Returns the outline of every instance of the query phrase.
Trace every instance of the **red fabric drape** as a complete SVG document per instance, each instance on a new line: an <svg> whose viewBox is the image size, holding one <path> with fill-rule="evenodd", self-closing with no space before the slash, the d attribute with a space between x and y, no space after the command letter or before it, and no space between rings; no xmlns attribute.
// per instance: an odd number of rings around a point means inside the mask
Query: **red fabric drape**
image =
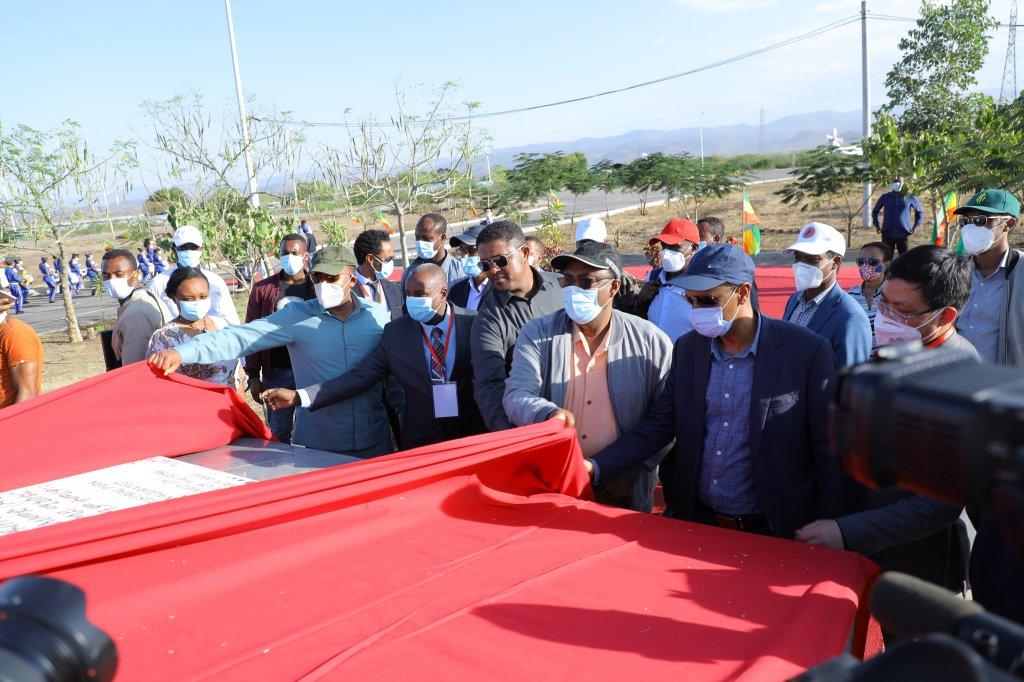
<svg viewBox="0 0 1024 682"><path fill-rule="evenodd" d="M86 590L90 618L113 636L122 656L118 680L460 679L725 679L783 679L842 651L876 566L853 554L603 507L591 500L574 433L550 423L456 441L365 462L138 507L0 538L0 579L32 572L69 580ZM215 447L257 428L232 394L187 380L156 378L145 367L128 368L44 398L34 409L21 408L1 422L8 433L36 430L17 441L26 450L15 472L24 483L52 478L50 456L42 457L45 431L60 435L62 442L91 443L96 452L61 465L60 476L148 456ZM146 418L153 445L134 451L122 428L137 429L133 418ZM105 409L117 395L136 405L123 423ZM100 414L95 423L79 412L87 405Z"/></svg>

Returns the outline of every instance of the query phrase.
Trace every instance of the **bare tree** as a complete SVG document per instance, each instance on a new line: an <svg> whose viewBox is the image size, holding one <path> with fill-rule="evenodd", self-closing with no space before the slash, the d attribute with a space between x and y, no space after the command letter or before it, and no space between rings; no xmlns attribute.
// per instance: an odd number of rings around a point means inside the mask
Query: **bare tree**
<svg viewBox="0 0 1024 682"><path fill-rule="evenodd" d="M118 169L130 166L134 157L133 143L117 142L111 149L98 158L79 135L79 124L69 120L56 130L44 131L21 125L10 128L0 127L0 183L8 189L0 197L0 212L10 216L16 215L32 232L44 234L53 240L61 260L67 262L66 244L68 239L88 222L84 211L94 200L93 192L102 182L102 178L121 174ZM65 276L61 281L61 291L69 340L76 343L82 340L68 280Z"/></svg>
<svg viewBox="0 0 1024 682"><path fill-rule="evenodd" d="M395 87L393 112L386 123L365 119L355 122L349 129L349 146L342 152L333 152L335 169L342 171L340 182L351 205L371 209L382 206L396 217L402 255L405 262L410 263L406 245L406 215L423 207L434 208L453 196L483 145L485 136L473 129L471 113L479 107L479 103L465 103L461 112L455 102L456 84L448 81L427 97L426 114L414 114L409 111L409 91Z"/></svg>
<svg viewBox="0 0 1024 682"><path fill-rule="evenodd" d="M288 113L263 112L250 118L250 136L247 143L238 117L225 111L213 112L198 93L190 93L162 101L149 101L141 105L152 126L152 140L147 144L160 155L164 174L186 190L184 199L172 202L169 211L170 225L192 224L199 228L214 260L226 264L246 287L250 287L239 266L259 260L268 271L267 255L276 249L276 242L293 221L292 217L276 218L266 208L252 208L252 199L246 182L245 155L251 153L257 178L290 170L295 150L289 147L297 140L288 140ZM250 105L252 111L259 111L258 106Z"/></svg>

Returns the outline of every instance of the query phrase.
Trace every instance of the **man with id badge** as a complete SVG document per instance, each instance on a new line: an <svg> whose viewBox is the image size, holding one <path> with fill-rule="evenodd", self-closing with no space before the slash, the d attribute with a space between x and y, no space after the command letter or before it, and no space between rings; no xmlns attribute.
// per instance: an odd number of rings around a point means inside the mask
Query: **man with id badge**
<svg viewBox="0 0 1024 682"><path fill-rule="evenodd" d="M273 410L301 405L312 412L367 391L392 374L406 393L405 418L400 447L404 450L486 432L473 396L473 376L469 340L474 314L448 302L448 287L445 272L435 264L425 263L410 274L405 284L407 314L387 324L380 342L373 352L352 370L330 380L293 391L286 389L275 389L264 393L262 397Z"/></svg>

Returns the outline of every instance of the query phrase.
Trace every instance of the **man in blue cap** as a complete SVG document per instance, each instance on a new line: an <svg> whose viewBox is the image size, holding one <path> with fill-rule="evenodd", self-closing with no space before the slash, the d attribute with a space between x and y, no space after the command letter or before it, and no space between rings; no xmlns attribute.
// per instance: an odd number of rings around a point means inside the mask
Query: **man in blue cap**
<svg viewBox="0 0 1024 682"><path fill-rule="evenodd" d="M467 276L450 285L449 299L454 305L473 311L477 310L488 283L488 276L480 266L480 260L477 254L476 239L486 225L482 223L469 228L461 234L451 238L449 244L457 253L463 269Z"/></svg>
<svg viewBox="0 0 1024 682"><path fill-rule="evenodd" d="M750 304L755 268L749 256L729 244L713 244L696 253L678 282L692 307L693 330L677 339L665 390L640 424L585 462L597 485L616 478L676 439L677 467L674 483L675 517L740 530L791 538L797 529L823 515L849 512L850 485L828 447L828 406L835 386L836 371L831 347L825 339L799 326L763 316Z"/></svg>

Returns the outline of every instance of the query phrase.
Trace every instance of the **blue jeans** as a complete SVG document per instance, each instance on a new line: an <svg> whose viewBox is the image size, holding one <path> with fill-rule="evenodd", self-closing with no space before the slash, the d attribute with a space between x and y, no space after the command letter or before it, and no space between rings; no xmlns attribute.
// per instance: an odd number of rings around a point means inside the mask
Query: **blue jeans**
<svg viewBox="0 0 1024 682"><path fill-rule="evenodd" d="M282 443L290 444L291 440L294 421L294 408L275 410L270 410L265 407L267 423L272 433ZM262 383L263 389L279 388L296 389L294 375L291 369L270 367L263 372Z"/></svg>

